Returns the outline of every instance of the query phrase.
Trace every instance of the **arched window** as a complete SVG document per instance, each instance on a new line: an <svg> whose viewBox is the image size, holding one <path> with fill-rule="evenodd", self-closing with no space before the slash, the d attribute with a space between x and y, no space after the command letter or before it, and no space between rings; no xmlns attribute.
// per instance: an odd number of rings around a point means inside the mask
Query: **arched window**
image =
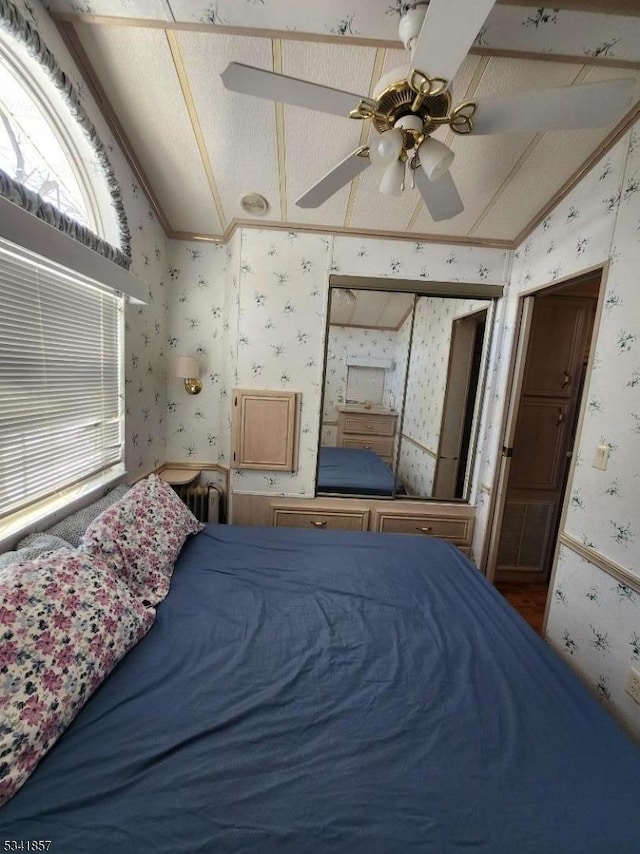
<svg viewBox="0 0 640 854"><path fill-rule="evenodd" d="M97 205L90 186L81 174L80 164L74 162L63 129L59 129L51 111L28 85L23 71L17 67L0 43L0 165L5 173L55 206L63 213L102 236L102 226L96 214Z"/></svg>
<svg viewBox="0 0 640 854"><path fill-rule="evenodd" d="M26 20L12 3L0 0L0 194L123 267L129 268L131 254L129 230L118 184L105 149L83 106L80 96L30 22Z"/></svg>

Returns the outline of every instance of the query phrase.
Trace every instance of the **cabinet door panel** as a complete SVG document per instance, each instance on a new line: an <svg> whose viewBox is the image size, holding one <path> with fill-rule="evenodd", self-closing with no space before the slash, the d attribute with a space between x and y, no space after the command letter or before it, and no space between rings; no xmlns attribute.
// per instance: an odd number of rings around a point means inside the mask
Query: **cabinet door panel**
<svg viewBox="0 0 640 854"><path fill-rule="evenodd" d="M561 486L566 459L565 455L566 433L571 406L570 401L550 398L525 398L521 403L514 441L509 484L509 489L558 490Z"/></svg>
<svg viewBox="0 0 640 854"><path fill-rule="evenodd" d="M546 298L537 298L533 315L530 341L522 389L525 395L549 396L571 398L579 378L579 367L582 361L587 315L585 308L587 301L579 298L553 296Z"/></svg>
<svg viewBox="0 0 640 854"><path fill-rule="evenodd" d="M296 467L296 435L298 395L294 392L238 390L234 390L233 425L234 444L233 455L233 467L238 468L293 471Z"/></svg>

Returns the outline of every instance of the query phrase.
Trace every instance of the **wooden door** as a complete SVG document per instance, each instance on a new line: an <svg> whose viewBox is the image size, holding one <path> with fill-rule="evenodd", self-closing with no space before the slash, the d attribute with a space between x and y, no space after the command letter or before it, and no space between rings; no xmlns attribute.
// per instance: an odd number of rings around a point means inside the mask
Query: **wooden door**
<svg viewBox="0 0 640 854"><path fill-rule="evenodd" d="M512 445L506 452L512 455L501 531L496 560L497 577L504 580L545 581L565 480L573 438L572 431L581 384L581 373L593 304L593 299L556 295L535 298L519 403Z"/></svg>

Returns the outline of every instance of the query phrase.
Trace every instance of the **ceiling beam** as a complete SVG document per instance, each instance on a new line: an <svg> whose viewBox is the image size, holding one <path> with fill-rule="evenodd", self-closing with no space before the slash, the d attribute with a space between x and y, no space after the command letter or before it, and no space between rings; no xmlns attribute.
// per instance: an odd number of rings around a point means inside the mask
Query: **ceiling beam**
<svg viewBox="0 0 640 854"><path fill-rule="evenodd" d="M204 32L225 36L234 35L258 38L347 45L376 48L402 49L402 44L396 39L370 38L350 35L338 36L332 34L282 30L195 22L180 22L154 19L99 15L80 13L60 13L50 12L53 21L74 24L150 29L162 29L168 31ZM573 62L584 63L585 55L562 54L546 51L537 52L486 47L472 47L469 53L489 56L510 57L556 62ZM640 69L640 61L624 60L600 56L588 58L591 64L623 68ZM531 6L534 0L527 0L526 5Z"/></svg>
<svg viewBox="0 0 640 854"><path fill-rule="evenodd" d="M553 0L553 8L568 11L587 12L625 16L640 17L640 5L637 0ZM531 0L498 0L498 4L526 7L531 7L537 5Z"/></svg>

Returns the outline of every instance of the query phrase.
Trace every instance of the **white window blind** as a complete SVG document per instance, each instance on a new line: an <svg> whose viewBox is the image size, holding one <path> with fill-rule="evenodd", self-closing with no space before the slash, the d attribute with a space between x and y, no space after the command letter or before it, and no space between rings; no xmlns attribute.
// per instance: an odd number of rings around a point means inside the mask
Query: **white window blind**
<svg viewBox="0 0 640 854"><path fill-rule="evenodd" d="M120 463L123 457L122 316L122 297L0 238L0 518Z"/></svg>
<svg viewBox="0 0 640 854"><path fill-rule="evenodd" d="M382 404L385 384L385 370L381 368L366 367L349 365L347 379L346 402L361 403L369 401L375 404Z"/></svg>

